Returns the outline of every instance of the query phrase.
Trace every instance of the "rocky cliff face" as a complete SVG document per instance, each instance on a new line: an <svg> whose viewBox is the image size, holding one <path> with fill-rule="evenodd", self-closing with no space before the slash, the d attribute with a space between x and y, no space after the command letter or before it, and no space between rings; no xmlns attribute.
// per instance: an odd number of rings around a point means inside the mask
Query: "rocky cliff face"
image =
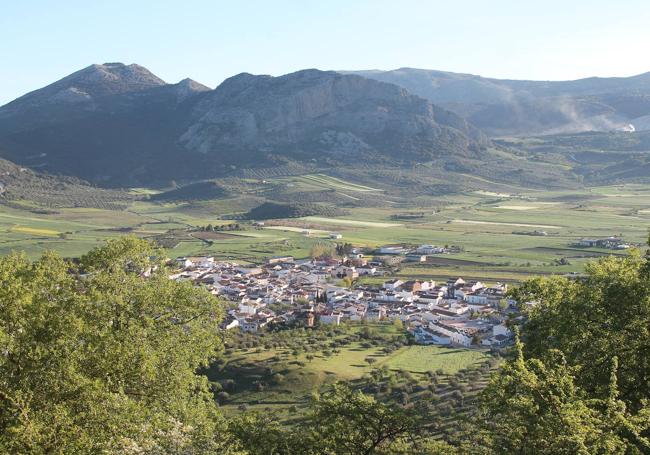
<svg viewBox="0 0 650 455"><path fill-rule="evenodd" d="M446 153L471 153L469 149L485 143L485 137L461 118L441 109L395 85L377 82L364 78L314 70L306 70L276 78L242 74L229 79L202 100L192 111L192 124L180 139L188 150L210 153L229 148L248 150L252 148L270 153L288 153L298 156L309 156L315 153L339 158L358 159L360 155L370 153L387 158L402 160L424 159Z"/></svg>
<svg viewBox="0 0 650 455"><path fill-rule="evenodd" d="M0 144L7 153L6 158L53 172L76 175L100 183L143 183L168 179L213 177L235 166L260 166L280 160L339 161L376 160L390 162L426 161L441 156L475 156L488 142L484 135L461 118L397 86L356 76L313 70L306 70L280 77L241 74L227 80L213 91L189 79L169 85L139 65L106 64L90 66L44 88L26 95L0 108Z"/></svg>

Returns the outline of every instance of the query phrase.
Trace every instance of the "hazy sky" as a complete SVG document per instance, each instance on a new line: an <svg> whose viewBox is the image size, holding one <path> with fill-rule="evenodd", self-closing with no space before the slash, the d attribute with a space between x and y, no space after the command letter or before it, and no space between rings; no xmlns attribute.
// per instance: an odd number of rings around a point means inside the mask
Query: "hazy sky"
<svg viewBox="0 0 650 455"><path fill-rule="evenodd" d="M139 63L170 83L188 76L213 88L227 77L242 72L278 75L304 68L337 69L392 69L404 66L472 73L494 77L555 80L594 76L625 76L650 71L650 0L543 0L443 0L269 0L265 1L221 0L150 1L138 0L0 0L0 105L92 63L114 62Z"/></svg>

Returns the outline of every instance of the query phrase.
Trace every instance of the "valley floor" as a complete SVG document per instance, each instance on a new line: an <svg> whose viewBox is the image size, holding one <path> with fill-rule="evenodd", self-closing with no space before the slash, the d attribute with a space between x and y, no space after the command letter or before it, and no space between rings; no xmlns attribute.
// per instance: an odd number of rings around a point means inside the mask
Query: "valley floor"
<svg viewBox="0 0 650 455"><path fill-rule="evenodd" d="M430 197L425 206L418 197L410 203L388 204L382 207L349 207L347 215L335 218L311 217L271 221L257 228L243 222L241 230L220 232L210 236L196 235L195 228L210 224L217 226L235 222L223 220L223 215L244 211L252 204L247 195L210 201L187 203L159 203L143 200L133 202L124 210L65 208L42 213L26 205L23 210L20 204L0 205L0 254L23 250L31 258L39 256L43 250L55 249L65 256L77 256L109 238L129 233L158 240L167 247L170 257L209 254L219 258L255 263L276 255L291 255L297 258L307 257L313 245L325 242L346 242L361 247L377 247L388 244L458 246L460 253L445 255L431 255L425 263L403 263L396 274L403 277L442 279L454 275L486 281L516 282L533 275L580 272L586 260L606 254L627 254L623 251L592 248L579 248L575 246L581 239L621 236L628 244L642 246L647 238L650 221L650 185L617 185L579 190L498 192L474 191L465 193ZM358 195L372 193L375 188L347 185L336 179L336 186L345 186L345 192ZM341 234L341 239L330 240L331 234Z"/></svg>

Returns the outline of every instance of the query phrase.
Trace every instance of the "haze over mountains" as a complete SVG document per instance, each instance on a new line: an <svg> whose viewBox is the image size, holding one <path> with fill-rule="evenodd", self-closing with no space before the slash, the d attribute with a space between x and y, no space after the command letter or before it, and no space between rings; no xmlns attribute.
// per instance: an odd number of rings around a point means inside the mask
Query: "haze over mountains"
<svg viewBox="0 0 650 455"><path fill-rule="evenodd" d="M528 135L581 132L586 131L606 131L629 128L630 123L637 130L650 129L650 72L631 77L611 78L601 78L595 77L571 81L545 81L501 80L473 75L411 68L402 68L390 71L363 71L345 72L399 85L413 93L456 113L490 135Z"/></svg>
<svg viewBox="0 0 650 455"><path fill-rule="evenodd" d="M214 90L190 79L170 85L142 66L108 63L89 66L45 87L25 95L0 108L0 156L33 169L79 177L103 185L123 185L158 184L172 180L197 180L229 175L241 168L262 168L297 163L319 167L354 166L360 163L389 166L411 166L417 163L432 163L438 169L484 175L488 162L502 176L528 172L534 181L534 165L503 149L497 153L488 135L525 135L560 132L610 131L630 124L641 127L650 116L650 73L630 78L590 79L566 82L545 82L498 80L469 75L407 68L393 71L332 72L309 69L278 77L242 73L226 80Z"/></svg>

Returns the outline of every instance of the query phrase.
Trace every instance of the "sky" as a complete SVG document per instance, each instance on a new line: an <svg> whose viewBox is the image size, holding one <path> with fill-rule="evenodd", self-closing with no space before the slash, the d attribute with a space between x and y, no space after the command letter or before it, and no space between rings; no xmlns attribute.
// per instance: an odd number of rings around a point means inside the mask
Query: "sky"
<svg viewBox="0 0 650 455"><path fill-rule="evenodd" d="M226 78L242 72L279 75L306 68L345 70L411 67L470 73L490 77L517 79L563 80L594 76L628 76L650 71L650 1L646 0L543 0L292 0L188 0L182 1L154 0L0 0L0 105L94 63L114 62L139 63L169 83L189 77L213 88Z"/></svg>

